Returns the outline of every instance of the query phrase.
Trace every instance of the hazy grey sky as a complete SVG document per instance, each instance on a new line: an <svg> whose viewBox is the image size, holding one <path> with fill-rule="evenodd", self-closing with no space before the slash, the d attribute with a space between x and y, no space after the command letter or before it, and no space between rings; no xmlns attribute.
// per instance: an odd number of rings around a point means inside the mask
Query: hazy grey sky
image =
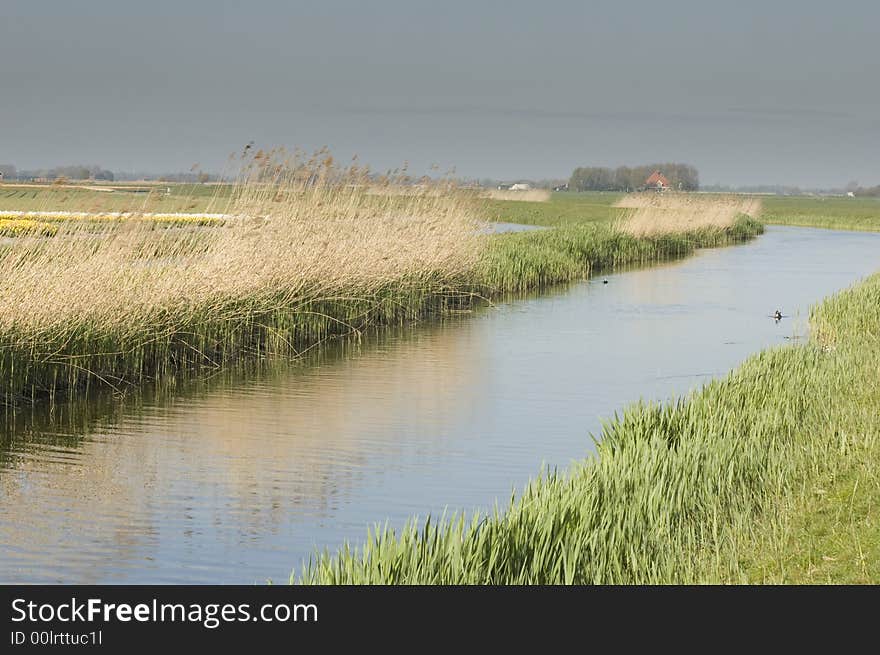
<svg viewBox="0 0 880 655"><path fill-rule="evenodd" d="M559 1L353 0L292 1L158 0L131 3L124 0L1 0L0 5L0 161L22 168L93 162L115 170L185 170L198 161L205 169L220 170L229 153L251 140L262 146L330 147L342 160L355 153L379 170L409 162L419 173L432 163L478 177L567 177L575 165L615 165L679 159L699 167L703 183L782 183L806 186L880 183L880 3L875 1L749 0L726 2L665 0L614 2Z"/></svg>

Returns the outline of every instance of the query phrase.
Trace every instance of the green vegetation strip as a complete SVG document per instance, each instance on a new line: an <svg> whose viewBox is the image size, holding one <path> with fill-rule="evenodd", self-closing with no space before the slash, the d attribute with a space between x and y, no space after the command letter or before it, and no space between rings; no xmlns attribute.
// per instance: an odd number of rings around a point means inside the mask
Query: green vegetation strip
<svg viewBox="0 0 880 655"><path fill-rule="evenodd" d="M845 230L880 231L880 198L866 197L798 196L759 196L764 207L760 219L766 224L775 224ZM554 193L548 202L527 202L501 201L490 203L487 208L487 216L492 220L544 226L559 226L580 225L588 223L609 224L622 217L626 211L613 205L624 196L620 194L605 192L586 192L582 193ZM704 194L711 199L713 194Z"/></svg>
<svg viewBox="0 0 880 655"><path fill-rule="evenodd" d="M751 531L751 541L734 541L726 551L732 563L738 564L720 579L738 582L812 584L877 584L880 579L880 454L876 448L866 447L856 452L849 465L813 480L792 498L786 500L762 521L759 528Z"/></svg>
<svg viewBox="0 0 880 655"><path fill-rule="evenodd" d="M824 197L770 197L763 200L764 211L762 217L764 223L845 230L880 231L880 198Z"/></svg>
<svg viewBox="0 0 880 655"><path fill-rule="evenodd" d="M614 230L608 222L571 223L551 230L510 233L493 237L477 274L476 285L489 295L517 292L582 278L589 274L628 265L643 265L685 256L700 247L713 247L743 242L764 232L762 224L746 216L741 216L733 226L725 229L707 228L685 233L639 238Z"/></svg>
<svg viewBox="0 0 880 655"><path fill-rule="evenodd" d="M624 194L597 192L575 193L552 193L550 200L545 202L493 201L486 203L485 214L488 220L552 227L591 223L602 224L610 224L624 215L624 210L613 205L622 198Z"/></svg>
<svg viewBox="0 0 880 655"><path fill-rule="evenodd" d="M817 513L827 511L843 544L818 562L820 567L842 557L857 559L842 570L871 578L868 555L877 552L876 506L848 500L856 480L869 479L876 498L880 427L880 382L876 362L880 360L880 274L822 304L812 312L813 339L806 345L768 350L753 357L734 372L673 403L632 405L604 427L593 456L567 474L551 473L538 478L503 511L410 523L402 531L378 527L362 547L320 554L294 579L307 583L455 584L676 583L761 580L772 572L777 580L788 581L785 558L772 557L802 530L792 519L792 508L803 508L820 483L839 481L833 490L843 501L830 500ZM797 555L802 570L817 550ZM835 580L825 566L821 581Z"/></svg>

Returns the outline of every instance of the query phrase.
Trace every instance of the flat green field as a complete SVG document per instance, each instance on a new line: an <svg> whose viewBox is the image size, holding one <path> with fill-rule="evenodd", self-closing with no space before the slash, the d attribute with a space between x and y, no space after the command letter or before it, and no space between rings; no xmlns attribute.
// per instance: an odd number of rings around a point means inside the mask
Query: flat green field
<svg viewBox="0 0 880 655"><path fill-rule="evenodd" d="M193 212L222 212L230 189L230 185L158 184L94 185L95 188L73 185L35 185L6 183L0 185L0 211L60 211L100 213L105 212Z"/></svg>
<svg viewBox="0 0 880 655"><path fill-rule="evenodd" d="M548 202L528 202L491 200L486 203L487 220L542 226L567 226L588 223L610 223L623 214L623 210L613 207L623 194L598 192L586 192L582 193L554 193Z"/></svg>
<svg viewBox="0 0 880 655"><path fill-rule="evenodd" d="M789 196L791 197L774 196L762 198L764 210L761 219L766 223L836 229L871 231L880 231L880 198L816 197Z"/></svg>
<svg viewBox="0 0 880 655"><path fill-rule="evenodd" d="M791 225L822 228L871 231L880 231L880 198L860 198L805 196L761 196L763 207L762 222L769 224ZM487 201L487 216L489 220L546 226L560 226L588 223L609 223L622 215L624 211L612 205L621 198L621 194L594 192L581 193L554 193L548 202Z"/></svg>

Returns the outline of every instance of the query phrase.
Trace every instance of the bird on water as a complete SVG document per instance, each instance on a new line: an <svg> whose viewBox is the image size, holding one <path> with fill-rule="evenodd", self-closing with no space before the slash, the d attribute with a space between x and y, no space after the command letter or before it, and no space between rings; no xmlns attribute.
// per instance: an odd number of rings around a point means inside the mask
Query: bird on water
<svg viewBox="0 0 880 655"><path fill-rule="evenodd" d="M782 312L778 309L774 312L773 317L776 322L780 321L783 317Z"/></svg>

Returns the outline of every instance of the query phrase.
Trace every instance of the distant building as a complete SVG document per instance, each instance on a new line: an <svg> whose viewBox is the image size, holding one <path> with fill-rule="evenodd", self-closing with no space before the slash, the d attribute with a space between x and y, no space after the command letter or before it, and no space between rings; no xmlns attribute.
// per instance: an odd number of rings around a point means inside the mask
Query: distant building
<svg viewBox="0 0 880 655"><path fill-rule="evenodd" d="M655 170L645 181L645 188L648 190L664 191L670 188L670 182L659 170Z"/></svg>

